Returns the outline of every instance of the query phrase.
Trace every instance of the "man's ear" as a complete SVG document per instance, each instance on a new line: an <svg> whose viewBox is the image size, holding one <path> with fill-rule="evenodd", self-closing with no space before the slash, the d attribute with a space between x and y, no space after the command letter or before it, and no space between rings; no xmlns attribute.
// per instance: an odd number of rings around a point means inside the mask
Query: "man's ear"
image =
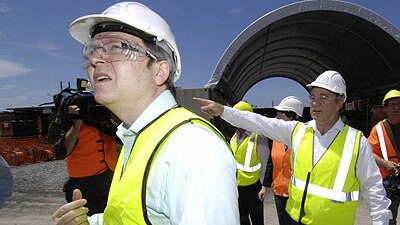
<svg viewBox="0 0 400 225"><path fill-rule="evenodd" d="M388 110L388 107L384 105L383 108L383 110L386 114Z"/></svg>
<svg viewBox="0 0 400 225"><path fill-rule="evenodd" d="M155 77L155 82L156 80L157 85L162 85L167 82L169 75L169 65L167 61L165 60L164 60L157 62L158 64L158 70Z"/></svg>

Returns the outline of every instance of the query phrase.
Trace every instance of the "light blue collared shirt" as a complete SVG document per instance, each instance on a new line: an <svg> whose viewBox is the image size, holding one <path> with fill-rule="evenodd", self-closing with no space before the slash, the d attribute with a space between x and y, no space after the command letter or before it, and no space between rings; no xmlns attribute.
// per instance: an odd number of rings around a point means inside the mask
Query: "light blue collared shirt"
<svg viewBox="0 0 400 225"><path fill-rule="evenodd" d="M187 123L171 134L154 160L153 165L148 178L146 194L146 204L149 220L156 225L202 225L207 224L230 225L239 225L238 196L236 181L236 164L235 159L229 147L216 133L202 125L195 123ZM160 115L177 104L170 91L165 91L151 103L133 124L128 129L121 124L118 128L117 134L125 145L124 165L128 160L134 141L128 139L133 139L140 130ZM89 218L90 225L103 224L103 214L96 214ZM128 167L129 171L135 167Z"/></svg>
<svg viewBox="0 0 400 225"><path fill-rule="evenodd" d="M163 113L168 110L176 106L177 106L177 102L169 90L165 91L154 100L144 111L134 122L129 128L126 128L126 124L121 123L118 127L116 134L120 138L124 145L124 160L123 171L128 161L130 155L137 135L140 131L144 127Z"/></svg>

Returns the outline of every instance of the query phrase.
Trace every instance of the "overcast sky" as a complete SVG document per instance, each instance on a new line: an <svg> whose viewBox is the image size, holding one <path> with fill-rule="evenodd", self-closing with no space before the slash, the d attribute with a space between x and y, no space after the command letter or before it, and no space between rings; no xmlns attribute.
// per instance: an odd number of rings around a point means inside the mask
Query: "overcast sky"
<svg viewBox="0 0 400 225"><path fill-rule="evenodd" d="M120 1L88 0L0 0L0 111L8 108L37 106L42 103L51 102L52 96L60 91L60 81L65 88L69 81L74 88L77 77L86 78L86 73L80 68L80 55L82 46L70 37L67 31L69 24L75 19L84 15L100 13L109 6ZM184 88L200 88L206 84L224 51L240 32L260 17L273 10L296 1L284 0L225 0L203 0L199 1L183 0L151 0L142 2L157 12L167 20L175 34L182 59L182 75L176 86ZM281 78L273 78L261 82L254 87L246 94L244 99L257 106L271 106L272 100L277 104L284 97L288 95L298 95L306 102L307 92L297 83ZM350 0L350 2L360 5L380 15L399 28L400 24L400 0Z"/></svg>

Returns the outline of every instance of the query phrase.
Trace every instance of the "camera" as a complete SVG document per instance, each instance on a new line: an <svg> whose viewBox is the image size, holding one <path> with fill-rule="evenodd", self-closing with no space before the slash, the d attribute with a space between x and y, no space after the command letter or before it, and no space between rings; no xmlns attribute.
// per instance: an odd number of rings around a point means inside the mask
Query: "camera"
<svg viewBox="0 0 400 225"><path fill-rule="evenodd" d="M84 120L88 124L97 127L102 126L103 123L110 121L111 116L111 112L105 107L97 103L92 92L88 91L88 85L89 83L87 79L78 78L76 83L77 89L73 89L69 87L63 90L58 94L54 96L55 107L61 111L65 119L65 115L68 115L69 119L80 119ZM68 107L72 105L77 105L80 109L78 115L73 115L68 113Z"/></svg>
<svg viewBox="0 0 400 225"><path fill-rule="evenodd" d="M383 185L387 191L387 196L390 198L396 198L400 199L400 174L396 174L396 176L391 175L386 179L383 181Z"/></svg>

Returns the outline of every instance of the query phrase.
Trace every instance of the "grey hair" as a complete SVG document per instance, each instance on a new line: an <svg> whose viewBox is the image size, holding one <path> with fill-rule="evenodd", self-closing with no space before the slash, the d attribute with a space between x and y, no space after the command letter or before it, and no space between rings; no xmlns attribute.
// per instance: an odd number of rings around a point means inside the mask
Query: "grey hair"
<svg viewBox="0 0 400 225"><path fill-rule="evenodd" d="M176 69L176 64L174 59L173 58L173 53L174 52L165 50L170 48L168 47L164 47L166 48L160 47L164 44L161 43L167 44L163 41L162 42L158 42L156 45L147 43L145 43L151 53L152 53L156 56L157 60L165 60L168 62L169 66L169 74L167 82L170 89L170 87L174 88L174 80ZM148 66L149 66L155 61L152 58L149 62Z"/></svg>

